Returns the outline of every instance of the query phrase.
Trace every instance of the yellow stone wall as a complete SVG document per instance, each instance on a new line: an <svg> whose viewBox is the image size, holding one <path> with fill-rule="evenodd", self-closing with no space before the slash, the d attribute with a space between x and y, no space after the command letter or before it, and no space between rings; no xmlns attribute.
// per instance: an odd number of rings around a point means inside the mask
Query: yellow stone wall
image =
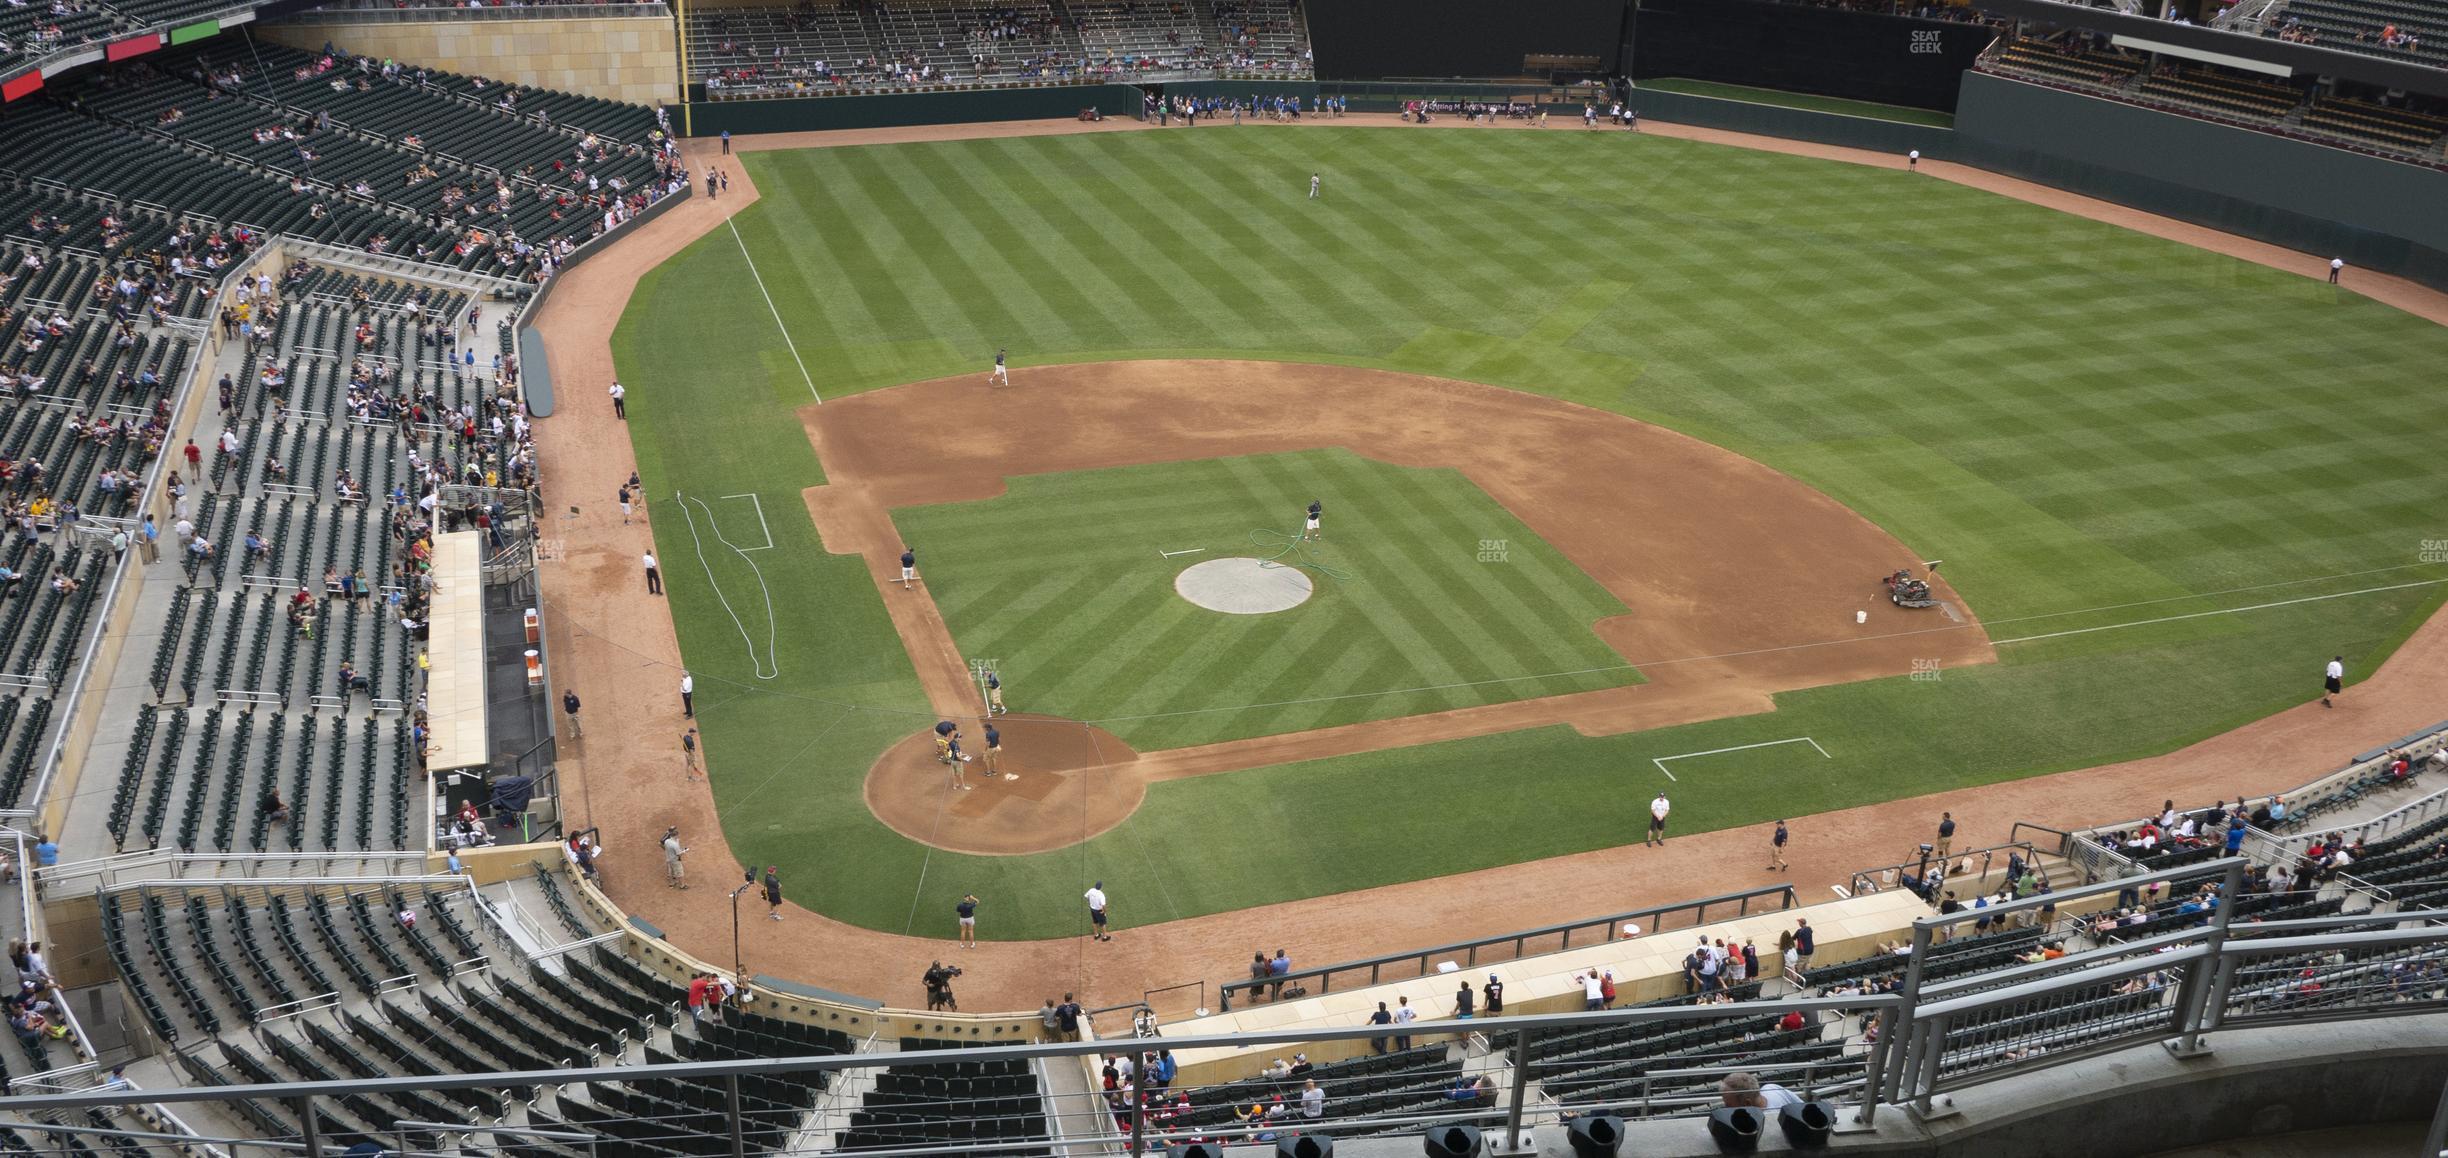
<svg viewBox="0 0 2448 1158"><path fill-rule="evenodd" d="M272 24L262 34L277 43L314 51L327 43L350 52L527 85L649 105L672 103L678 100L678 65L674 24L670 16L549 19L317 23L309 12L299 22Z"/></svg>

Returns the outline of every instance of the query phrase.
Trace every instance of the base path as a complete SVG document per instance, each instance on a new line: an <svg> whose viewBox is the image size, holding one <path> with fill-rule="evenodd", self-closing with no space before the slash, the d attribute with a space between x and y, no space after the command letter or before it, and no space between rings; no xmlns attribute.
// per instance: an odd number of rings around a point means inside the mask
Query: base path
<svg viewBox="0 0 2448 1158"><path fill-rule="evenodd" d="M2140 817L2167 797L2197 801L2280 790L2337 767L2351 754L2440 720L2439 687L2448 682L2448 615L2435 616L2332 710L2302 706L2162 757L1792 819L1791 872L1774 875L1746 867L1765 863L1765 828L1676 836L1662 849L1641 848L1634 830L1618 848L1140 928L1128 922L1132 898L1115 898L1124 922L1115 941L986 942L966 955L961 995L970 1009L1030 1009L1068 989L1092 1006L1139 998L1144 990L1198 978L1239 979L1251 951L1287 946L1301 967L1690 899L1787 879L1815 901L1862 866L1893 861L1933 834L1938 810L1955 812L1960 846L2000 842L2017 819L2071 826ZM564 557L541 568L554 678L582 695L593 729L559 756L569 828L602 827L608 888L624 909L657 925L670 942L708 961L728 961L732 921L721 890L665 890L652 846L666 824L682 824L704 877L733 862L704 784L686 780L679 764L678 645L663 601L646 595L636 567L648 535L597 502L545 532L563 540ZM733 193L718 202L693 197L567 273L539 320L563 403L536 431L547 493L611 495L632 469L625 430L601 395L612 374L609 340L637 279L759 196L749 175L710 141L683 143L692 173L717 164L733 177ZM906 1007L920 1003L919 973L951 943L948 913L927 938L873 932L788 906L786 922L748 921L742 931L749 968ZM2311 277L2325 279L2327 255L2302 254L1978 170L1924 161L1921 173ZM737 151L1095 131L1163 131L1125 122L1038 121L735 138ZM1898 168L1900 157L1663 124L1643 130L1746 148ZM2350 270L2348 289L2448 325L2448 297L2400 279ZM1412 129L1391 117L1355 116L1328 124ZM1205 125L1172 131L1296 131L1296 127ZM1580 131L1508 129L1444 122L1428 131ZM1385 746L1360 737L1352 751ZM1287 738L1241 741L1255 749Z"/></svg>
<svg viewBox="0 0 2448 1158"><path fill-rule="evenodd" d="M1495 386L1376 370L1301 363L1149 360L1024 369L1009 387L990 387L975 374L871 392L799 409L830 482L807 491L810 512L829 551L863 555L937 710L955 718L975 712L968 670L925 589L902 590L896 562L905 542L888 517L893 508L984 499L1003 493L1007 477L1334 447L1397 466L1456 469L1630 610L1597 622L1595 632L1649 681L1644 684L1142 755L1104 777L1112 792L1137 801L1149 781L1562 724L1595 736L1771 710L1775 693L1903 674L1932 659L1949 668L1996 661L1984 632L1971 616L1900 608L1884 597L1876 578L1919 557L1869 520L1793 478L1705 442L1620 415ZM1078 799L945 811L939 803L877 788L911 779L890 756L871 771L867 797L885 823L916 840L962 851L1042 851L1078 844L1111 825L1081 825ZM1129 810L1093 801L1086 812L1118 822Z"/></svg>

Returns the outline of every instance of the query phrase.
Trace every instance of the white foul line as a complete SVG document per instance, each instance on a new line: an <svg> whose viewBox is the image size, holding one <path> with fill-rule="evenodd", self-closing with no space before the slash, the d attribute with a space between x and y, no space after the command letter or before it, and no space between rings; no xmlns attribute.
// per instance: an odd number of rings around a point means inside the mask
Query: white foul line
<svg viewBox="0 0 2448 1158"><path fill-rule="evenodd" d="M1678 781L1666 766L1666 761L1796 743L1808 743L1824 758L1833 758L1809 736L1790 738L1655 758L1651 761L1672 781Z"/></svg>
<svg viewBox="0 0 2448 1158"><path fill-rule="evenodd" d="M813 397L819 405L822 400L800 356L784 322L765 287L750 254L731 219L726 218L725 223L733 234L761 294L765 299L781 333Z"/></svg>
<svg viewBox="0 0 2448 1158"><path fill-rule="evenodd" d="M1204 547L1172 551L1160 551L1161 556L1167 558L1193 553L1203 552Z"/></svg>
<svg viewBox="0 0 2448 1158"><path fill-rule="evenodd" d="M2186 620L2211 616L2233 614L2375 593L2379 593L2440 584L2448 580L2432 579L2394 585L2310 596L2234 608L2205 611L2136 621L2060 631L1992 641L1994 646Z"/></svg>

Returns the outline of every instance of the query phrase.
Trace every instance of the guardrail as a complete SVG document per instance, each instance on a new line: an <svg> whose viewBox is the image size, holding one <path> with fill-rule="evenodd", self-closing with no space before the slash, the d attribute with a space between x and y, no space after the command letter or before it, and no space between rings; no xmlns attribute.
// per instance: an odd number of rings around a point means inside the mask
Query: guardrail
<svg viewBox="0 0 2448 1158"><path fill-rule="evenodd" d="M1838 1129L1868 1128L1897 1105L1929 1120L1960 1112L1950 1094L1986 1083L2153 1041L2186 1058L2208 1052L2210 1032L2298 1024L2307 1019L2371 1021L2448 1010L2439 972L2448 958L2448 912L2409 925L2406 915L2229 923L2236 905L2206 910L2199 926L1940 982L1927 980L1926 965L1941 933L1973 915L1934 915L1918 919L1902 982L1894 992L1411 1023L1399 1035L1432 1042L1480 1036L1495 1056L1482 1059L1511 1083L1438 1109L1339 1114L1331 1132L1357 1134L1460 1121L1480 1125L1502 1153L1530 1127L1552 1128L1562 1115L1629 1106L1669 1109L1706 1100L1712 1080L1738 1068L1827 1098ZM97 1089L0 1099L0 1112L49 1118L88 1107L277 1099L313 1123L321 1106L345 1099L494 1087L681 1080L734 1092L744 1076L821 1073L837 1076L940 1059L982 1063L1078 1060L1113 1051L1114 1041L971 1047L948 1052L853 1053L646 1065L596 1065L534 1072L382 1077L273 1085L199 1086L143 1092ZM1150 1042L1181 1054L1249 1054L1337 1042L1350 1054L1398 1028L1349 1024L1236 1034L1162 1036ZM1574 1050L1604 1030L1654 1038L1682 1032L1733 1033L1748 1045L1737 1062L1705 1044L1662 1054L1642 1075L1601 1076ZM1782 1063L1745 1023L1774 1023L1790 1014L1822 1028L1849 1026L1855 1014L1881 1030L1863 1053L1797 1055ZM1062 1143L1103 1148L1143 1140L1150 1149L1179 1141L1135 1099ZM738 1115L713 1115L682 1143L696 1152L721 1153L724 1131L734 1154L755 1146ZM2242 859L2142 875L2139 884L2216 881L2233 897L2243 877ZM1272 1121L1193 1127L1211 1141L1246 1141L1286 1126ZM2060 892L2057 901L2113 892L2119 881ZM1991 919L2050 901L2034 898L1986 910ZM877 1152L947 1154L972 1147L918 1146ZM251 1139L205 1138L205 1144L247 1144Z"/></svg>
<svg viewBox="0 0 2448 1158"><path fill-rule="evenodd" d="M78 893L118 889L148 883L175 884L198 880L248 880L257 883L321 883L336 879L364 881L375 879L450 881L463 878L427 875L423 852L357 852L313 854L252 853L188 854L156 847L36 869L32 876L41 891L72 890ZM358 868L362 875L353 877L291 876L285 870L308 867L327 869L343 865Z"/></svg>
<svg viewBox="0 0 2448 1158"><path fill-rule="evenodd" d="M1984 879L2004 859L2000 854L2019 855L2028 863L2033 863L2040 850L2027 841L2011 840L2004 844L1977 849L1954 851L1942 856L1935 853L1897 864L1855 871L1850 880L1846 895L1856 896L1902 887L1933 901L1936 884L1968 875L1976 880Z"/></svg>
<svg viewBox="0 0 2448 1158"><path fill-rule="evenodd" d="M2443 722L2358 755L2343 768L2285 792L2237 799L2229 809L2253 812L2285 797L2288 815L2273 824L2303 830L2291 836L2251 829L2247 838L2247 851L2256 862L2272 863L2278 858L2300 855L2317 836L2341 832L2371 840L2448 811L2448 790L2434 793L2355 824L2324 825L2312 822L2321 812L2403 783L2383 780L2385 763L2392 753L2401 753L2414 762L2417 775L2428 764L2427 755L2448 748L2448 724ZM2105 848L2097 839L2101 834L2126 832L2156 817L2146 817L2067 832L2019 821L2011 832L2019 835L2025 828L2059 837L2064 856L2086 867L2096 863L2102 871L2096 879L2105 879L2113 871L2133 872L2137 863ZM2201 808L2186 808L2181 813L2199 812Z"/></svg>
<svg viewBox="0 0 2448 1158"><path fill-rule="evenodd" d="M339 8L316 8L293 13L287 19L302 23L374 24L561 19L640 18L671 18L671 9L663 3L556 3L552 4L500 7L397 8L391 7Z"/></svg>
<svg viewBox="0 0 2448 1158"><path fill-rule="evenodd" d="M1643 935L1665 930L1675 918L1689 917L1683 928L1708 923L1711 909L1733 908L1732 916L1743 916L1755 911L1780 911L1797 906L1797 895L1791 885L1775 885L1672 905L1629 911L1471 940L1290 972L1262 980L1250 979L1219 983L1219 1011L1230 1011L1236 993L1314 985L1315 994L1331 993L1339 978L1350 989L1353 981L1344 975L1366 972L1364 986L1425 976L1435 970L1434 961L1458 957L1457 965L1470 968L1485 960L1510 960L1572 948L1576 935L1584 944L1609 942L1626 923L1640 924ZM1765 902L1772 898L1776 901L1772 909Z"/></svg>

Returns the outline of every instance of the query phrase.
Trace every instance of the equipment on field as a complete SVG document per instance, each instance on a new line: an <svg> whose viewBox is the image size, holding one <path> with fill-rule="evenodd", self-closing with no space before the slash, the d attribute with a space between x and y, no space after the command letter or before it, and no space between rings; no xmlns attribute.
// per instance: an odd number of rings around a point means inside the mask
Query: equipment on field
<svg viewBox="0 0 2448 1158"><path fill-rule="evenodd" d="M1897 606L1907 608L1925 608L1937 606L1938 602L1933 596L1928 582L1913 576L1910 568L1904 568L1884 577L1882 583L1891 601Z"/></svg>

